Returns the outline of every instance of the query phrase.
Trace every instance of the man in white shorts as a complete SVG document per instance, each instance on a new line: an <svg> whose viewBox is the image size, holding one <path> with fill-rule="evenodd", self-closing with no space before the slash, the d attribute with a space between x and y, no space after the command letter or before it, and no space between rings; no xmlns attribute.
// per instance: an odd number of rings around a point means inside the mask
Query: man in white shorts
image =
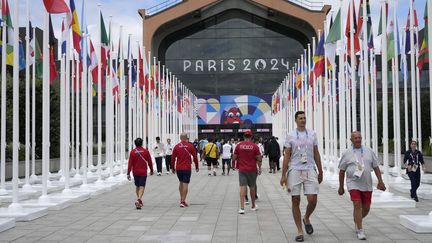
<svg viewBox="0 0 432 243"><path fill-rule="evenodd" d="M285 149L282 172L282 176L280 182L282 186L287 186L288 190L292 197L292 208L293 216L297 229L298 233L295 239L298 242L303 242L304 238L302 224L302 220L306 230L309 235L313 233L313 228L310 222L310 217L315 209L317 202L317 195L319 191L319 185L323 179L323 174L316 133L312 130L306 129L306 119L304 111L298 111L295 115L295 121L297 125L296 129L288 133L285 144ZM300 201L301 190L303 186L303 194L307 197L308 203L304 217L301 220ZM318 168L318 174L316 170Z"/></svg>

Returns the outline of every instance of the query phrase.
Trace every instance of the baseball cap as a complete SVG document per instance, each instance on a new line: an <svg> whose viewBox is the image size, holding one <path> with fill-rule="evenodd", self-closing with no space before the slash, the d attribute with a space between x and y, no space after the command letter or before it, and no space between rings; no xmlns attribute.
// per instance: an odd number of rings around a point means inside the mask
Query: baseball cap
<svg viewBox="0 0 432 243"><path fill-rule="evenodd" d="M252 136L252 131L250 130L248 130L244 132L244 135L251 136Z"/></svg>

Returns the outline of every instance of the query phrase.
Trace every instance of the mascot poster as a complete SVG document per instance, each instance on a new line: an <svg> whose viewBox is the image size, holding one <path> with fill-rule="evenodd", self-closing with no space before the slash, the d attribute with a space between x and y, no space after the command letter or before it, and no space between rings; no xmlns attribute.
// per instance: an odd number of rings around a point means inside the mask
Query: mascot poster
<svg viewBox="0 0 432 243"><path fill-rule="evenodd" d="M258 96L240 95L238 96L201 96L198 100L198 121L199 125L218 125L241 124L239 125L248 124L267 124L271 123L271 96Z"/></svg>

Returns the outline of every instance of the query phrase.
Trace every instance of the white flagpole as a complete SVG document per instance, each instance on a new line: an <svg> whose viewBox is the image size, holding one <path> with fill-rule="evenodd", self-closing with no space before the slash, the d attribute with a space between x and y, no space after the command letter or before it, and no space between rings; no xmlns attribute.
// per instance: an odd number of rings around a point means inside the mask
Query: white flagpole
<svg viewBox="0 0 432 243"><path fill-rule="evenodd" d="M339 85L339 100L340 122L340 156L344 152L347 147L346 139L347 137L346 130L347 132L346 125L347 125L346 120L347 115L346 110L346 103L345 94L346 81L344 72L345 66L344 60L345 46L344 38L345 37L341 36L341 40L339 42L339 79L340 80ZM340 13L342 17L343 15L342 0L340 2ZM343 22L341 18L341 27L340 32L342 36L344 29L342 22Z"/></svg>
<svg viewBox="0 0 432 243"><path fill-rule="evenodd" d="M402 54L403 55L404 69L403 82L404 80L404 120L405 140L405 150L408 150L409 148L409 144L408 121L408 93L407 82L408 84L407 78L408 74L407 61L406 55L404 50ZM402 39L404 43L403 48L405 51L406 43L407 45L406 40L407 39L403 38ZM401 29L404 30L404 28ZM400 32L403 33L403 31Z"/></svg>
<svg viewBox="0 0 432 243"><path fill-rule="evenodd" d="M394 152L395 158L398 177L401 177L401 137L400 132L401 134L400 127L400 100L399 77L399 55L398 51L399 43L398 28L396 19L397 7L397 0L394 0L394 14L393 18L394 24L394 34L395 38L394 49L396 53L395 58L395 78L394 82L395 88L394 87L395 92L394 99L393 103L395 104L393 113L395 122L395 146L396 148Z"/></svg>
<svg viewBox="0 0 432 243"><path fill-rule="evenodd" d="M0 195L7 195L8 193L6 189L5 182L5 164L6 157L5 153L6 145L6 85L7 81L6 76L6 55L1 55L2 61L2 70L1 75L2 79L1 88L1 136L0 140L1 142L0 161L1 159L0 166L0 178L1 182L0 191ZM2 43L6 43L2 45L2 53L6 53L6 45L7 41L6 38L7 28L6 24L3 20L1 24L2 26Z"/></svg>
<svg viewBox="0 0 432 243"><path fill-rule="evenodd" d="M71 113L70 114L71 108L70 103L71 101L70 96L71 74L70 66L72 62L72 70L74 70L74 64L72 59L71 61L70 44L70 36L68 33L66 41L66 56L65 61L66 59L65 65L66 77L65 82L66 83L62 84L64 88L63 93L63 104L65 124L63 124L64 134L65 138L64 149L64 158L65 160L63 164L64 173L63 174L65 177L65 188L63 191L63 193L71 194L69 181L70 173L69 174L71 149L72 147L72 156L73 154L74 142L72 139L72 146L70 146L71 130L74 131L74 121L72 120L72 128L71 125L71 119L70 121ZM72 31L69 27L69 23L65 23L65 31ZM72 118L73 120L74 115L72 111ZM72 97L72 108L73 106L73 99Z"/></svg>
<svg viewBox="0 0 432 243"><path fill-rule="evenodd" d="M43 73L42 96L42 196L38 199L41 201L48 199L47 193L48 169L48 165L50 158L49 150L50 144L50 124L49 115L50 111L49 104L50 91L49 68L49 45L48 41L49 37L49 14L45 11L44 20L43 45L42 44L43 54Z"/></svg>
<svg viewBox="0 0 432 243"><path fill-rule="evenodd" d="M121 80L120 82L121 86L120 91L121 89L120 100L120 115L121 113L120 122L120 134L121 138L120 145L120 165L121 173L124 178L124 173L123 166L125 162L126 142L125 133L126 135L125 124L126 120L125 115L125 89L126 81L124 75L124 69L125 61L123 55L123 38L122 34L123 26L120 26L120 40L121 38L120 45L120 53L121 51L120 62Z"/></svg>
<svg viewBox="0 0 432 243"><path fill-rule="evenodd" d="M351 50L350 48L351 62L351 85L352 91L351 89L352 94L351 101L352 106L351 112L352 110L352 130L355 131L357 130L357 112L356 103L357 105L356 98L356 90L357 86L356 81L356 71L355 66L356 60L355 56L354 31L354 10L354 1L350 1L350 42Z"/></svg>
<svg viewBox="0 0 432 243"><path fill-rule="evenodd" d="M71 163L72 167L72 169L75 169L77 173L80 167L80 153L79 149L80 145L80 97L80 76L79 72L80 62L79 57L78 55L76 62L76 67L74 72L75 76L75 96L76 100L75 105L75 120L76 118L75 124L76 128L75 129L75 148L74 146L75 152L75 168L73 168L73 162Z"/></svg>
<svg viewBox="0 0 432 243"><path fill-rule="evenodd" d="M415 88L416 80L415 57L414 36L414 11L413 0L410 0L410 13L409 17L410 25L410 48L411 46L410 53L410 60L411 66L410 64L411 71L410 69L411 79L411 100L412 108L411 112L412 116L412 128L413 133L412 138L418 140L417 135L417 121L416 117L417 113L416 100L415 93L416 95Z"/></svg>
<svg viewBox="0 0 432 243"><path fill-rule="evenodd" d="M32 120L32 125L31 134L32 138L31 139L31 150L32 157L31 155L32 163L32 173L30 177L32 180L36 180L35 169L35 152L36 140L35 142L36 134L36 130L35 123L36 116L35 112L36 108L36 84L35 86L36 80L36 50L34 50L33 62L32 71ZM33 32L33 39L35 44L36 44L36 28L34 26L32 30ZM34 44L34 49L36 46L36 45L35 46Z"/></svg>
<svg viewBox="0 0 432 243"><path fill-rule="evenodd" d="M131 34L129 34L128 41L129 45L128 46L128 73L128 119L127 117L128 123L128 150L130 151L132 148L132 100L133 102L132 95L133 91L132 90L132 63L133 61L131 57L131 45L130 41L131 37Z"/></svg>
<svg viewBox="0 0 432 243"><path fill-rule="evenodd" d="M87 145L88 147L87 151L88 155L87 162L88 160L88 173L91 174L94 167L93 160L93 153L94 155L93 148L93 141L94 135L93 128L93 100L94 102L93 95L93 85L94 81L92 75L88 75L90 79L87 83L88 85L88 89L87 96L88 94L87 103L88 120L87 118L88 133L87 135L88 137L87 141L88 141ZM90 34L87 34L88 38L89 41L90 39Z"/></svg>
<svg viewBox="0 0 432 243"><path fill-rule="evenodd" d="M368 34L368 30L367 26L369 17L367 11L367 1L363 3L363 10L362 8L363 14L363 51L364 59L363 57L364 63L363 68L364 81L363 85L364 89L364 100L365 126L364 124L365 130L361 132L365 134L365 143L367 147L371 147L371 134L370 127L371 129L370 106L370 98L369 81L370 83L369 77L370 73L369 66L369 57Z"/></svg>
<svg viewBox="0 0 432 243"><path fill-rule="evenodd" d="M102 163L102 70L101 41L101 19L99 16L98 21L98 38L97 36L98 41L96 53L98 58L98 69L97 92L97 145L98 149L97 158L97 172L98 178L97 183L102 183L102 167L101 169ZM98 13L101 14L101 4L98 4Z"/></svg>
<svg viewBox="0 0 432 243"><path fill-rule="evenodd" d="M26 0L26 13L27 17L26 28L26 59L25 82L25 138L25 185L23 185L23 190L32 190L29 179L30 169L29 161L30 157L30 30L31 32L29 25L30 17L29 4L29 0Z"/></svg>
<svg viewBox="0 0 432 243"><path fill-rule="evenodd" d="M87 33L84 31L82 31L82 38L84 39L83 52L83 66L82 79L81 112L82 113L81 118L82 129L81 130L81 146L82 166L81 164L82 171L82 175L83 183L81 186L83 189L87 187L87 175L88 159L87 161L88 155L88 146L87 142L88 138L88 121L87 117L88 117L87 105L88 93L92 92L88 88L88 82L87 69L88 71L87 64L87 54L88 48L87 43ZM80 173L80 168L76 168L77 172L74 176L78 178L80 177L79 171Z"/></svg>
<svg viewBox="0 0 432 243"><path fill-rule="evenodd" d="M422 136L421 117L421 103L420 84L420 71L417 65L415 65L416 77L416 94L417 110L416 114L418 115L417 119L417 123L418 129L417 128L418 135L417 133L418 148L421 152L422 148ZM419 55L419 43L417 40L417 45L415 49L416 57L416 62L414 63L418 63ZM415 27L416 35L418 39L419 34L418 31L418 27Z"/></svg>
<svg viewBox="0 0 432 243"><path fill-rule="evenodd" d="M383 154L384 170L385 176L384 174L385 183L388 184L389 180L388 154L389 150L388 145L388 76L387 53L387 37L386 33L383 33L382 38L382 49L381 53L382 57L382 93L383 115ZM382 10L382 30L386 30L387 17L386 14L386 0L382 1Z"/></svg>
<svg viewBox="0 0 432 243"><path fill-rule="evenodd" d="M19 0L14 0L14 10L13 21L15 24L16 29L13 33L13 59L14 57L13 66L13 119L13 158L12 181L12 204L8 205L10 210L22 210L22 206L18 203L18 180L19 170L18 166L19 160L18 155L19 145L19 41L19 31L17 31L19 25L19 21L18 17L19 13ZM5 41L2 45L6 45ZM7 53L3 53L4 56Z"/></svg>
<svg viewBox="0 0 432 243"><path fill-rule="evenodd" d="M109 180L114 180L114 158L113 154L114 148L113 150L114 132L113 118L114 120L113 111L113 104L114 106L113 99L113 84L112 86L113 78L112 74L113 66L112 68L113 62L112 54L113 52L113 48L111 40L112 36L111 30L112 24L112 16L110 16L109 25L109 40L110 38L109 45L110 53L109 62L106 68L106 72L108 76L108 80L106 83L106 88L105 93L106 101L105 130L106 137L105 142L106 140L105 160L109 168L109 174L110 172Z"/></svg>

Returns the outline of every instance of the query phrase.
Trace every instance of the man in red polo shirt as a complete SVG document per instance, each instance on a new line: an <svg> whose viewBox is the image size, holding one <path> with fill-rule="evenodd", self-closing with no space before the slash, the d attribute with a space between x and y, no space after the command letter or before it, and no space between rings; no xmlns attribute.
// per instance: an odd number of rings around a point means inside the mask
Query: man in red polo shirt
<svg viewBox="0 0 432 243"><path fill-rule="evenodd" d="M198 164L198 160L195 148L194 148L193 144L189 143L187 134L183 132L180 136L180 142L175 146L173 150L171 159L172 167L172 172L173 174L177 173L177 176L179 180L180 186L179 184L180 200L180 207L187 207L186 198L188 191L188 185L190 181L192 166L192 159L194 163L196 171L197 173L199 171Z"/></svg>
<svg viewBox="0 0 432 243"><path fill-rule="evenodd" d="M247 191L247 186L249 186L250 191L250 195L252 203L251 207L252 211L256 211L258 208L255 203L256 189L256 180L258 175L261 174L262 157L258 147L252 140L252 132L249 130L244 133L244 141L239 143L236 147L234 153L232 160L233 162L237 160L236 166L239 171L240 197L240 207L239 214L243 214L246 212L244 210L245 198Z"/></svg>
<svg viewBox="0 0 432 243"><path fill-rule="evenodd" d="M130 182L131 180L130 172L132 171L134 178L134 182L136 187L136 191L137 199L135 203L136 209L140 209L143 205L142 200L142 196L143 196L146 183L147 175L147 167L151 168L150 169L150 175L154 174L152 162L149 151L142 147L143 141L141 138L137 138L135 141L136 148L131 151L129 156L127 177Z"/></svg>

